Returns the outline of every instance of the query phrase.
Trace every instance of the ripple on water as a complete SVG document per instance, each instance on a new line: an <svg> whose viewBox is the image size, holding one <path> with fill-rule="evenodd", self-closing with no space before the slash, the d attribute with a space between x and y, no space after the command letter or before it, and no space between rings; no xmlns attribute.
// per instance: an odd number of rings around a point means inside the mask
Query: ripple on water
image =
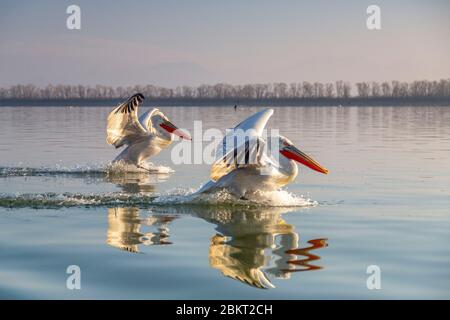
<svg viewBox="0 0 450 320"><path fill-rule="evenodd" d="M283 190L258 194L246 200L238 199L228 192L220 191L216 193L196 195L191 188L188 190L178 189L164 194L155 194L149 195L140 193L134 194L111 192L113 193L95 194L65 193L40 193L18 194L10 194L4 193L0 194L0 207L11 208L22 208L27 207L39 209L52 208L77 207L104 207L113 206L136 207L144 208L152 206L182 205L219 206L240 206L287 207L309 207L317 205L316 201L299 196L293 194Z"/></svg>

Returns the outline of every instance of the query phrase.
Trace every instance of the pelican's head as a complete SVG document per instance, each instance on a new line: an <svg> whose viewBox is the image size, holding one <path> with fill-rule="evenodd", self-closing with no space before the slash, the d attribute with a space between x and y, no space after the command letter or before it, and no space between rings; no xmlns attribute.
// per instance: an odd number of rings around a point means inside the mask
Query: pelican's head
<svg viewBox="0 0 450 320"><path fill-rule="evenodd" d="M173 141L173 134L183 139L191 140L190 135L186 133L181 130L168 119L163 113L158 110L156 114L152 116L152 121L157 132L160 137L166 140Z"/></svg>
<svg viewBox="0 0 450 320"><path fill-rule="evenodd" d="M280 136L279 141L280 152L283 156L287 158L298 162L316 171L320 172L324 174L328 174L328 169L322 166L316 161L312 158L294 146L292 142L286 137Z"/></svg>

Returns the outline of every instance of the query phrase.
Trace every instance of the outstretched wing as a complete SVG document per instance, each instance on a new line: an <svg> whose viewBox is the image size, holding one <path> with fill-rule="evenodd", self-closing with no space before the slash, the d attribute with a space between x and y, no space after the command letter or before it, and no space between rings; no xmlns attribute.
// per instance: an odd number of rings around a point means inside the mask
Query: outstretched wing
<svg viewBox="0 0 450 320"><path fill-rule="evenodd" d="M109 114L107 122L107 143L113 145L117 148L130 143L141 139L147 136L147 131L138 120L138 108L139 106L145 98L142 94L139 93L132 96L125 102L121 104Z"/></svg>
<svg viewBox="0 0 450 320"><path fill-rule="evenodd" d="M212 180L216 181L222 177L235 169L249 166L258 167L265 165L270 160L266 155L266 142L261 136L266 125L273 113L273 109L264 109L254 114L240 123L233 129L228 131L221 143L216 150L216 160L212 165L210 177Z"/></svg>
<svg viewBox="0 0 450 320"><path fill-rule="evenodd" d="M267 164L271 159L266 155L266 142L262 138L254 136L252 137L245 137L244 141L240 141L235 135L224 140L226 141L224 145L228 151L220 158L214 162L211 168L210 178L214 181L216 181L225 175L238 168L259 168Z"/></svg>
<svg viewBox="0 0 450 320"><path fill-rule="evenodd" d="M253 131L256 136L261 136L265 127L266 126L268 121L273 114L275 110L268 108L270 109L265 109L258 112L249 117L237 125L234 129L235 130L240 129L245 131L249 131L249 130Z"/></svg>

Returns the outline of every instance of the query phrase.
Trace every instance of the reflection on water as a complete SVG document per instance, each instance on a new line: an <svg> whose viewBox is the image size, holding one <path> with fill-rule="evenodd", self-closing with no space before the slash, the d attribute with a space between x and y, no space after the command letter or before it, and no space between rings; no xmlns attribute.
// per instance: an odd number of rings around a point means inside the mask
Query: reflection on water
<svg viewBox="0 0 450 320"><path fill-rule="evenodd" d="M450 107L316 107L275 107L275 113L269 123L269 129L281 129L281 133L333 169L332 174L322 179L312 172L303 169L288 191L295 195L304 195L319 204L308 210L311 214L285 213L258 212L215 205L183 205L151 204L155 197L198 188L209 176L210 165L175 165L171 160L171 151L163 152L153 160L155 164L172 166L176 172L160 183L151 179L160 179L162 175L108 175L104 166L118 153L105 143L105 123L111 107L62 108L44 107L2 107L0 120L0 298L74 298L74 294L81 298L141 298L244 299L350 298L373 299L444 299L450 296L448 283L450 266L449 234L450 166ZM228 128L262 108L246 107L232 112L226 107L165 107L164 112L170 118L177 119L177 125L192 132L194 121L202 120L203 130ZM66 290L60 271L74 263L80 265L89 279L84 289L77 293ZM366 267L375 263L388 272L381 290L366 290ZM264 276L279 288L271 290L256 290L240 281L267 286ZM111 209L107 219L105 207L137 207L141 209ZM326 244L322 237L333 239L329 249ZM154 247L149 244L174 243ZM98 269L99 263L109 267Z"/></svg>
<svg viewBox="0 0 450 320"><path fill-rule="evenodd" d="M107 173L105 180L108 182L116 184L123 192L128 193L151 193L155 192L155 184L167 180L169 176L168 174L152 174L136 172L117 172L111 171Z"/></svg>
<svg viewBox="0 0 450 320"><path fill-rule="evenodd" d="M210 207L190 206L170 208L164 208L164 214L155 214L156 210L141 216L140 208L108 208L108 222L107 243L116 248L134 253L141 252L140 246L162 245L173 244L169 240L169 225L181 214L195 216L215 225L216 233L210 238L208 258L210 267L218 270L225 276L257 288L274 288L270 278L285 279L290 279L293 272L316 270L323 268L315 262L321 257L310 252L327 246L326 239L311 239L306 246L299 245L300 239L293 225L286 222L281 216L286 213L296 208L264 207L255 207L251 208L219 206ZM127 193L153 192L155 183L159 182L165 176L140 173L122 173L108 174L107 178L109 182L117 184Z"/></svg>
<svg viewBox="0 0 450 320"><path fill-rule="evenodd" d="M140 217L140 210L137 208L112 208L108 210L108 221L107 244L119 249L136 253L140 252L139 245L167 245L172 243L169 240L169 231L168 224L178 217L174 215L152 215L145 218ZM140 229L147 229L147 231Z"/></svg>
<svg viewBox="0 0 450 320"><path fill-rule="evenodd" d="M270 278L289 279L293 272L322 269L315 260L321 259L318 255L311 253L312 250L319 249L327 246L326 239L312 239L307 242L311 245L303 246L299 245L299 236L292 225L283 220L281 215L289 209L275 208L241 209L231 208L201 209L178 208L176 211L203 219L215 225L216 234L211 237L209 247L209 265L213 268L219 270L223 275L237 280L257 288L274 288ZM132 252L140 252L139 246L161 245L172 244L169 240L169 224L176 219L177 215L168 214L161 215L152 213L141 217L139 208L110 208L108 212L108 222L107 243L116 248ZM144 231L149 228L154 229Z"/></svg>
<svg viewBox="0 0 450 320"><path fill-rule="evenodd" d="M200 213L196 215L216 225L216 230L219 234L212 236L209 251L209 258L210 266L221 271L223 275L229 277L258 288L270 288L274 287L270 280L269 276L281 279L289 279L292 272L320 269L320 267L308 264L312 260L309 250L321 248L327 246L326 239L315 239L310 241L319 244L313 248L301 248L299 242L299 236L292 225L283 220L281 216L288 209L276 208L260 208L244 211L240 209L227 209ZM301 270L296 266L302 266Z"/></svg>

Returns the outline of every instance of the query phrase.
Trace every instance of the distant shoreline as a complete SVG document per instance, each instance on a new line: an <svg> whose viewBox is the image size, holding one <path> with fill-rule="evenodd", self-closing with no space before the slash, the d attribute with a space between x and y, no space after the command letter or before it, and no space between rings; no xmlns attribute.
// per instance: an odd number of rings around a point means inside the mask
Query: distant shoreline
<svg viewBox="0 0 450 320"><path fill-rule="evenodd" d="M450 106L450 97L405 97L391 98L393 97L367 98L354 97L350 98L290 98L242 99L226 98L222 99L210 98L194 98L190 99L182 98L148 98L144 101L144 105L149 106L184 106L188 107L193 106L231 106L238 105L238 107L253 106ZM126 100L117 98L109 99L10 99L0 99L0 107L15 106L53 106L57 107L78 106L112 106L117 105Z"/></svg>

